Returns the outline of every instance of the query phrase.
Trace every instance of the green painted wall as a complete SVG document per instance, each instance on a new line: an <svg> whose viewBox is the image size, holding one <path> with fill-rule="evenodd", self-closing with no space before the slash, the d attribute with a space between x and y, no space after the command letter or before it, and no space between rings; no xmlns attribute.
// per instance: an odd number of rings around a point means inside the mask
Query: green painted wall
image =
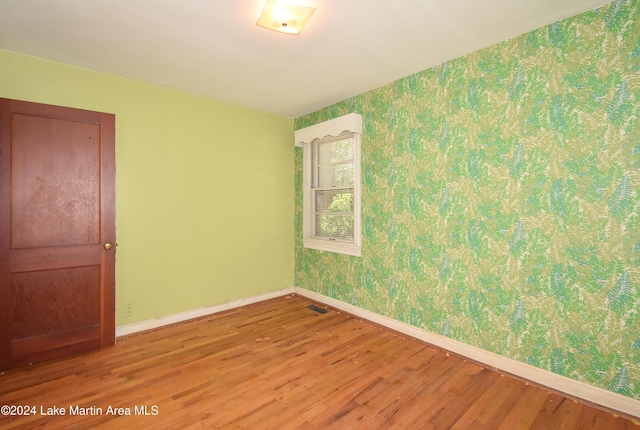
<svg viewBox="0 0 640 430"><path fill-rule="evenodd" d="M117 222L117 325L122 325L293 286L294 247L293 242L293 120L263 113L142 83L0 50L0 97L114 113L116 117ZM133 317L124 317L124 304L133 303Z"/></svg>
<svg viewBox="0 0 640 430"><path fill-rule="evenodd" d="M363 256L359 258L302 249L301 150L296 150L296 285L455 339L599 387L640 400L640 54L640 1L624 0L554 24L400 80L295 120L297 129L354 111L363 114Z"/></svg>

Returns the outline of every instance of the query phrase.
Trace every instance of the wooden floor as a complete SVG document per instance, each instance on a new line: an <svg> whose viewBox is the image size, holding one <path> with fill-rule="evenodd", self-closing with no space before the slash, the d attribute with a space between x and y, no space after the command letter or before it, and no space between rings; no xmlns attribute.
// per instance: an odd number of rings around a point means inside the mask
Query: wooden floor
<svg viewBox="0 0 640 430"><path fill-rule="evenodd" d="M72 358L5 372L0 376L0 405L13 405L11 412L32 413L27 416L0 416L0 429L58 428L120 428L125 429L164 428L283 429L500 429L640 429L634 422L588 406L465 361L429 345L332 309L325 315L307 308L312 302L292 295L252 305L154 331L118 339L117 346Z"/></svg>

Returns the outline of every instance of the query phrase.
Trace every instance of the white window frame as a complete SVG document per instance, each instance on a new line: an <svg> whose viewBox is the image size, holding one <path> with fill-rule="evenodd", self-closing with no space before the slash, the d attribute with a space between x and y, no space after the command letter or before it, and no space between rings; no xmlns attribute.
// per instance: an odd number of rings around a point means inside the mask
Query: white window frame
<svg viewBox="0 0 640 430"><path fill-rule="evenodd" d="M362 116L356 113L353 113L302 129L295 132L295 145L303 148L303 247L312 249L356 256L361 256L361 150ZM353 132L354 146L354 183L353 187L354 197L353 205L354 215L354 237L352 241L316 236L313 224L314 217L313 198L311 175L312 163L311 156L311 142L316 139L322 139L327 136L337 137L345 131Z"/></svg>

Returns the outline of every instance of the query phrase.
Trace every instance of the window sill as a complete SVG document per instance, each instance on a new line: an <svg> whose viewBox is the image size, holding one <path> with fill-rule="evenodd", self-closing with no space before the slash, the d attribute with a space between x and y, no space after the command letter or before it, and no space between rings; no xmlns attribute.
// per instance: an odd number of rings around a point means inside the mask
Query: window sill
<svg viewBox="0 0 640 430"><path fill-rule="evenodd" d="M348 243L336 241L323 240L317 239L309 238L303 240L303 247L317 250L337 253L361 257L361 246L352 243Z"/></svg>

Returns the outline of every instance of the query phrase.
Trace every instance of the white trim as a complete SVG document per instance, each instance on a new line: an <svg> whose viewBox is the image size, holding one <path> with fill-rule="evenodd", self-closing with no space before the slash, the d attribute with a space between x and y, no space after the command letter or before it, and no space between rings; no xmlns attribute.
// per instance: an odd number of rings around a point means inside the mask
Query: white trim
<svg viewBox="0 0 640 430"><path fill-rule="evenodd" d="M293 293L294 291L293 287L260 294L215 305L195 309L174 314L168 315L153 319L116 327L116 338L172 324L189 320L235 308L263 301Z"/></svg>
<svg viewBox="0 0 640 430"><path fill-rule="evenodd" d="M323 251L338 253L360 257L361 255L361 246L354 243L334 241L324 240L313 238L303 238L303 247Z"/></svg>
<svg viewBox="0 0 640 430"><path fill-rule="evenodd" d="M326 136L339 136L343 131L347 130L354 133L362 134L362 116L357 113L352 113L326 121L301 129L294 131L295 140L294 145L298 147L303 147L305 143L309 143L317 138L322 139Z"/></svg>
<svg viewBox="0 0 640 430"><path fill-rule="evenodd" d="M464 343L372 312L344 302L298 287L294 287L294 293L299 295L349 313L407 335L421 340L475 361L566 394L593 403L640 418L640 401L609 391L517 361Z"/></svg>
<svg viewBox="0 0 640 430"><path fill-rule="evenodd" d="M358 132L354 132L353 138L354 176L353 192L354 226L354 237L352 242L325 239L325 238L314 237L313 214L313 200L311 186L311 180L312 162L311 149L308 144L303 149L303 247L317 250L344 254L359 257L362 255L361 244L361 136ZM361 118L359 114L349 114L356 115Z"/></svg>

